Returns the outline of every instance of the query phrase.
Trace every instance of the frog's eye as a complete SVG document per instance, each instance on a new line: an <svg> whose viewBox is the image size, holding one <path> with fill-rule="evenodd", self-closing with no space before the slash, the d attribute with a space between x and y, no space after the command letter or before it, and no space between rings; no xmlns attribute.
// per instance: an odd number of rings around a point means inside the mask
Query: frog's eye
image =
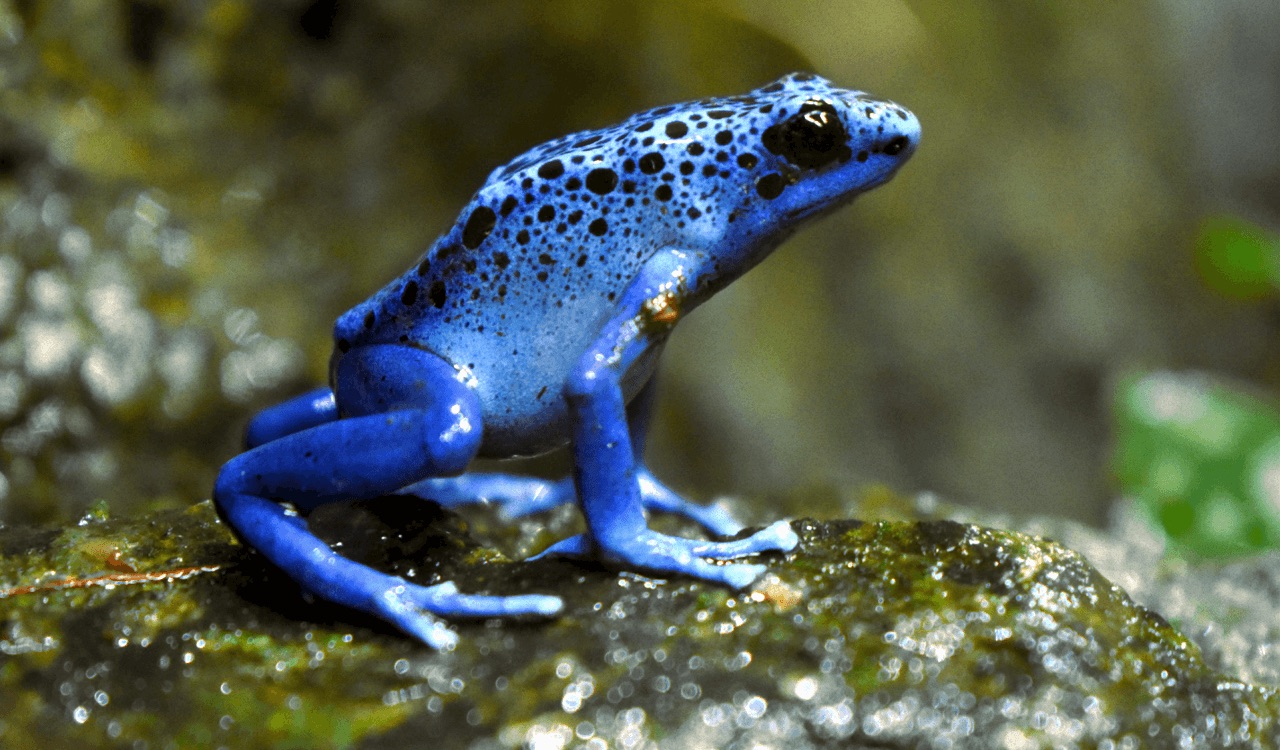
<svg viewBox="0 0 1280 750"><path fill-rule="evenodd" d="M834 108L830 103L819 99L812 99L804 103L798 112L785 120L766 129L762 135L763 145L771 152L802 168L817 168L837 160L848 158L847 133Z"/></svg>

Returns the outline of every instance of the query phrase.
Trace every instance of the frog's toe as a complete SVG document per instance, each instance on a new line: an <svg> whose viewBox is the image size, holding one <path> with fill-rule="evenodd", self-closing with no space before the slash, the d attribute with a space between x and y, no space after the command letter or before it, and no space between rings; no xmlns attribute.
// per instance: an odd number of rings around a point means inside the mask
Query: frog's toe
<svg viewBox="0 0 1280 750"><path fill-rule="evenodd" d="M403 630L435 648L447 648L456 644L457 636L435 617L482 618L516 616L555 616L563 610L563 602L557 597L538 594L506 596L462 594L451 581L426 587L403 582L393 586L383 593L379 608L380 614Z"/></svg>
<svg viewBox="0 0 1280 750"><path fill-rule="evenodd" d="M767 571L767 565L740 563L725 565L707 561L737 558L763 552L792 550L799 540L787 522L778 522L745 539L722 542L708 542L664 535L648 530L636 535L613 540L607 549L602 545L594 544L584 535L568 538L540 553L537 557L567 556L582 557L597 554L612 562L630 569L649 573L685 575L739 589L747 587Z"/></svg>
<svg viewBox="0 0 1280 750"><path fill-rule="evenodd" d="M745 527L729 510L726 506L718 502L708 505L696 505L686 501L682 509L675 511L695 522L711 533L720 536L732 536L740 532Z"/></svg>
<svg viewBox="0 0 1280 750"><path fill-rule="evenodd" d="M719 564L708 561L696 553L702 542L648 532L617 549L610 550L609 557L641 571L663 574L679 574L717 583L736 589L746 588L768 570L766 565L745 563Z"/></svg>
<svg viewBox="0 0 1280 750"><path fill-rule="evenodd" d="M449 598L448 603L451 608L448 614L454 617L498 617L521 616L551 617L560 614L565 606L559 597L549 595L531 594L503 596L457 594Z"/></svg>
<svg viewBox="0 0 1280 750"><path fill-rule="evenodd" d="M382 595L376 606L377 613L384 619L395 625L403 631L435 649L442 650L452 649L458 643L458 636L441 621L416 604L410 594L410 590L423 588L407 584L400 584L387 589Z"/></svg>
<svg viewBox="0 0 1280 750"><path fill-rule="evenodd" d="M743 539L721 542L693 542L691 552L695 555L705 558L718 559L730 559L767 551L788 552L794 549L799 543L799 539L788 521L779 521Z"/></svg>
<svg viewBox="0 0 1280 750"><path fill-rule="evenodd" d="M732 564L708 566L715 575L714 579L704 575L698 576L705 579L715 580L730 588L737 590L747 588L767 572L767 566L759 564Z"/></svg>
<svg viewBox="0 0 1280 750"><path fill-rule="evenodd" d="M697 523L711 533L720 536L732 536L742 530L743 526L729 511L723 504L699 505L685 499L664 485L646 468L641 467L636 473L643 506L648 512L658 511L682 516Z"/></svg>
<svg viewBox="0 0 1280 750"><path fill-rule="evenodd" d="M451 581L431 586L424 587L408 584L403 596L413 605L432 614L445 617L476 618L518 616L555 616L563 610L563 603L557 596L530 594L505 596L466 594L460 593Z"/></svg>

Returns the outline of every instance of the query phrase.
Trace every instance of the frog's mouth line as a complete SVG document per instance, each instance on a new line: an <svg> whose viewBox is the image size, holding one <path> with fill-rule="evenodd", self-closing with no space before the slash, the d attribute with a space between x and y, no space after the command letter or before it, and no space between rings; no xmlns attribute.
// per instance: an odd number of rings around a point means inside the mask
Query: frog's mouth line
<svg viewBox="0 0 1280 750"><path fill-rule="evenodd" d="M787 221L798 221L833 211L842 205L843 201L830 201L826 202L804 207L793 209L786 212L784 215Z"/></svg>
<svg viewBox="0 0 1280 750"><path fill-rule="evenodd" d="M852 195L839 196L790 209L781 213L786 222L796 222L832 212L845 205L851 200L859 195L883 184L892 178L897 169L889 171L874 182L867 185Z"/></svg>

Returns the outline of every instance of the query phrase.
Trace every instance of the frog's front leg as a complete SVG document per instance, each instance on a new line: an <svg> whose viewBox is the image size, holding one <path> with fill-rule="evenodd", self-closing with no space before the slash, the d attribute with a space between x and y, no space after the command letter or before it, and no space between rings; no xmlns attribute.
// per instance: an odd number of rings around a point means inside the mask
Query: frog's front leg
<svg viewBox="0 0 1280 750"><path fill-rule="evenodd" d="M436 648L451 644L456 637L431 615L470 617L557 613L562 605L557 597L534 595L504 597L463 595L450 582L422 587L339 556L309 530L304 519L278 503L289 502L304 512L330 502L370 498L390 493L424 476L458 474L478 451L482 430L479 401L474 392L456 380L453 368L434 355L408 347L372 346L348 351L337 368L337 393L345 415L274 439L233 458L221 469L213 496L220 515L247 545L257 550L313 595L379 616Z"/></svg>
<svg viewBox="0 0 1280 750"><path fill-rule="evenodd" d="M402 489L399 493L433 500L449 508L489 501L498 505L504 518L515 519L552 509L575 501L577 497L572 477L556 481L502 473L482 473L475 472L456 477L431 478ZM686 500L660 482L643 463L644 446L654 402L655 379L651 379L627 407L627 419L637 463L636 470L642 504L646 511L669 513L682 516L699 524L712 534L731 537L744 527L726 508L718 504L701 505Z"/></svg>
<svg viewBox="0 0 1280 750"><path fill-rule="evenodd" d="M705 542L658 534L647 527L621 381L630 366L651 347L663 339L678 317L689 287L693 285L685 253L665 249L649 260L630 286L594 344L581 357L566 386L573 436L576 488L589 533L554 545L546 554L572 554L595 553L604 559L647 571L684 574L741 588L762 574L765 566L748 564L715 565L702 558L730 559L767 551L790 551L799 541L789 524L781 521L747 538L728 542Z"/></svg>

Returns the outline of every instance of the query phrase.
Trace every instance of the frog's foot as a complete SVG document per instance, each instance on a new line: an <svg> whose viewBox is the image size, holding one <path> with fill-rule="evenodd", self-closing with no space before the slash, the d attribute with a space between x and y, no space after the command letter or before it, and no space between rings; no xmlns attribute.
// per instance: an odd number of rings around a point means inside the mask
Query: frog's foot
<svg viewBox="0 0 1280 750"><path fill-rule="evenodd" d="M682 574L723 584L736 589L746 588L767 570L766 565L742 563L726 565L713 564L706 560L727 560L770 551L788 552L798 545L799 539L787 521L779 521L746 538L721 542L708 542L664 535L647 529L636 535L612 540L608 548L594 543L584 534L563 540L531 559L556 556L583 557L595 555L624 566L650 572Z"/></svg>
<svg viewBox="0 0 1280 750"><path fill-rule="evenodd" d="M398 493L436 501L447 507L457 507L478 503L491 503L500 507L501 516L508 521L518 519L577 501L572 479L567 478L557 481L500 473L469 473L458 477L430 478L401 489ZM719 536L733 536L745 528L722 504L700 505L686 500L660 482L647 468L639 467L636 473L643 507L649 512L662 512L678 515L697 523L712 534Z"/></svg>
<svg viewBox="0 0 1280 750"><path fill-rule="evenodd" d="M515 616L551 616L559 613L564 605L558 597L543 595L492 596L461 594L452 582L421 587L340 556L310 532L302 518L288 513L281 505L262 498L230 491L221 481L217 501L223 517L249 545L259 550L293 577L305 591L315 596L366 611L388 621L434 648L448 647L456 642L456 635L435 617L481 618Z"/></svg>
<svg viewBox="0 0 1280 750"><path fill-rule="evenodd" d="M527 615L552 616L559 614L564 605L558 597L542 595L493 596L461 594L452 581L425 587L392 578L394 584L384 590L375 607L381 617L435 648L451 647L457 643L457 635L433 616L468 618L502 617Z"/></svg>

